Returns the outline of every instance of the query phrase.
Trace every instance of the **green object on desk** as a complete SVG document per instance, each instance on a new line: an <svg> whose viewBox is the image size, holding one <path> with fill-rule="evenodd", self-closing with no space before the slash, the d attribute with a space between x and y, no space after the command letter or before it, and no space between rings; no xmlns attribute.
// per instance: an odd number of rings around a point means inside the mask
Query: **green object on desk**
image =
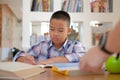
<svg viewBox="0 0 120 80"><path fill-rule="evenodd" d="M115 57L116 56L111 56L105 63L107 71L111 73L120 73L120 59L119 54Z"/></svg>

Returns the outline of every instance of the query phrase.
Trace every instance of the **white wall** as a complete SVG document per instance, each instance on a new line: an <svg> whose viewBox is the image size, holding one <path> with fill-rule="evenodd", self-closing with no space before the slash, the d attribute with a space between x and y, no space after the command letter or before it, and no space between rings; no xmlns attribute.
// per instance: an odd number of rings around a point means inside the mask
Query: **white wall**
<svg viewBox="0 0 120 80"><path fill-rule="evenodd" d="M97 21L95 20L102 22L113 22L113 26L118 20L119 18L120 20L120 7L119 3L120 5L120 0L113 0L113 13L91 13L90 11L90 7L89 7L90 5L89 0L85 0L83 1L84 3L84 12L80 13L70 13L70 14L72 21L78 21L76 22L80 21L83 22L84 28L83 27L84 32L83 30L83 35L84 37L82 38L82 42L86 47L87 48L89 49L92 45L92 39L90 23L92 21ZM22 45L23 49L25 47L30 47L29 41L30 39L29 40L30 32L30 27L29 27L32 21L49 21L50 17L51 16L53 12L30 12L30 0L23 0L23 34L22 32L23 40ZM55 6L54 11L59 10L60 10L61 6L62 0L53 0L55 1L54 6Z"/></svg>
<svg viewBox="0 0 120 80"><path fill-rule="evenodd" d="M12 46L18 48L18 49L22 49L22 22L20 20L20 22L16 20L18 19L14 18L14 22L13 31L13 42Z"/></svg>
<svg viewBox="0 0 120 80"><path fill-rule="evenodd" d="M38 37L40 35L42 35L40 33L41 29L40 25L35 25L37 26L33 26L32 29L32 33L36 33Z"/></svg>

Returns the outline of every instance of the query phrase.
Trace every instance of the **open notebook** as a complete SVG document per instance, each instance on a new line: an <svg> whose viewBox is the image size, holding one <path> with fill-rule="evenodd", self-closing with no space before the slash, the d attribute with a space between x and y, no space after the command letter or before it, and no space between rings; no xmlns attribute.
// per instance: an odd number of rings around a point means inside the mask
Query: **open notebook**
<svg viewBox="0 0 120 80"><path fill-rule="evenodd" d="M89 72L85 72L81 71L79 67L79 63L57 63L53 64L54 66L52 68L53 71L66 75L72 76L75 75L84 75L97 74L104 74L104 72L95 73Z"/></svg>
<svg viewBox="0 0 120 80"><path fill-rule="evenodd" d="M44 72L46 71L42 68L40 68L37 66L32 65L18 62L0 62L0 80L2 79L6 80L4 79L18 80L23 80L27 78L29 78L33 76L37 75L43 72Z"/></svg>

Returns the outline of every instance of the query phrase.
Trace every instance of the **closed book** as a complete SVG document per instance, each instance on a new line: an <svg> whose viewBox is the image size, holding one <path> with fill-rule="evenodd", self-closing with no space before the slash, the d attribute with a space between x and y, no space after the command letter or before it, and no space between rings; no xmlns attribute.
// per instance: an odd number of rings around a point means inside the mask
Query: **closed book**
<svg viewBox="0 0 120 80"><path fill-rule="evenodd" d="M42 0L42 11L48 11L48 0Z"/></svg>
<svg viewBox="0 0 120 80"><path fill-rule="evenodd" d="M0 62L0 80L2 79L7 80L7 79L16 80L23 80L31 77L39 74L43 72L45 72L45 70L41 68L40 68L37 66L32 65L18 62Z"/></svg>
<svg viewBox="0 0 120 80"><path fill-rule="evenodd" d="M32 0L32 2L31 11L35 11L35 8L37 0Z"/></svg>

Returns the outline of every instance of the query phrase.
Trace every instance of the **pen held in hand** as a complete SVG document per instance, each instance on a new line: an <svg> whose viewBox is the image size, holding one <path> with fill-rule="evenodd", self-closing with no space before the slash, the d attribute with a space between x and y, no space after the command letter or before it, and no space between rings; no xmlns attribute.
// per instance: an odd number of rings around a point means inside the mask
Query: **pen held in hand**
<svg viewBox="0 0 120 80"><path fill-rule="evenodd" d="M42 68L52 68L53 64L39 64L41 65L36 65Z"/></svg>

